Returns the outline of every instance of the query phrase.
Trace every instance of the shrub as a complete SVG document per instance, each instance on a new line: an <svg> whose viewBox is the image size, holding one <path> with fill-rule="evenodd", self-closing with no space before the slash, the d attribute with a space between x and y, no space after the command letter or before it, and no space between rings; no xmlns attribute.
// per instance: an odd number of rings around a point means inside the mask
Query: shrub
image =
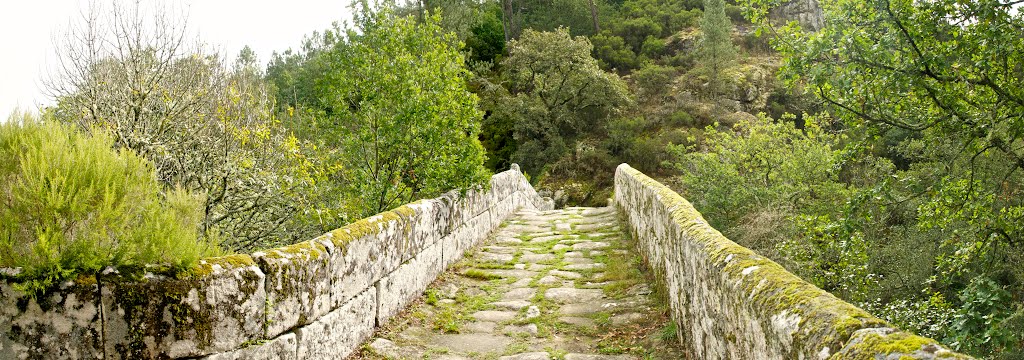
<svg viewBox="0 0 1024 360"><path fill-rule="evenodd" d="M677 72L673 67L663 66L652 63L648 63L633 73L638 95L644 100L650 100L665 96L667 88L675 78Z"/></svg>
<svg viewBox="0 0 1024 360"><path fill-rule="evenodd" d="M605 31L589 38L593 45L593 57L598 60L602 69L609 70L614 69L621 72L631 70L637 68L637 62L636 55L626 44L623 38Z"/></svg>
<svg viewBox="0 0 1024 360"><path fill-rule="evenodd" d="M641 46L640 53L648 58L655 59L659 58L665 54L667 46L665 41L661 39L652 36L648 36L644 41Z"/></svg>
<svg viewBox="0 0 1024 360"><path fill-rule="evenodd" d="M680 110L671 114L668 120L668 125L675 127L703 127L708 124L702 124L687 112L684 110Z"/></svg>
<svg viewBox="0 0 1024 360"><path fill-rule="evenodd" d="M201 257L216 250L199 238L198 225L203 216L200 199L182 190L164 191L157 179L152 164L129 150L112 150L113 139L101 131L91 137L54 122L41 122L32 115L15 115L0 127L0 181L0 267L20 268L21 288L33 293L80 274L96 273L107 267L138 268L152 264L180 270L193 264Z"/></svg>

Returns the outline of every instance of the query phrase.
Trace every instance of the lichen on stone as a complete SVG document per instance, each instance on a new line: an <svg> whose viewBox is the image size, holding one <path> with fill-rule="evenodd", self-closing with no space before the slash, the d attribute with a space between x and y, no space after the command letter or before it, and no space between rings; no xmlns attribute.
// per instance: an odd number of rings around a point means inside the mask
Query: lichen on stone
<svg viewBox="0 0 1024 360"><path fill-rule="evenodd" d="M660 272L670 284L675 283L677 292L674 316L680 328L703 327L706 322L683 323L694 320L693 311L714 314L714 330L743 336L742 329L775 329L782 313L798 322L792 332L792 321L787 322L786 331L779 335L787 338L770 339L768 334L746 334L762 339L754 341L725 341L736 346L786 344L777 356L794 357L815 357L832 349L841 348L859 329L889 327L887 323L786 271L781 265L731 241L711 226L689 202L666 186L623 163L616 171L616 204L631 223L627 228L635 228L640 252L647 258L663 258L649 261L657 271L662 266L687 266L710 273L682 274L678 271ZM697 301L725 302L710 309ZM720 322L749 318L749 322L731 324ZM724 339L698 339L692 340L720 342ZM693 278L697 278L704 286L695 286ZM728 314L721 314L722 307L729 309ZM751 348L742 351L765 351Z"/></svg>
<svg viewBox="0 0 1024 360"><path fill-rule="evenodd" d="M202 259L195 265L186 271L179 274L178 278L200 278L208 276L212 274L217 270L225 270L257 265L249 254L234 254L225 256Z"/></svg>

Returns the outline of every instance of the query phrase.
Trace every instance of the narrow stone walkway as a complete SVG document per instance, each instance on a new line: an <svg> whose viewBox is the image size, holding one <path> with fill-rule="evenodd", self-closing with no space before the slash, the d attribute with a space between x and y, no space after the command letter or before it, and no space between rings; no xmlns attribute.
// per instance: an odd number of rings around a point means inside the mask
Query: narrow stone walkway
<svg viewBox="0 0 1024 360"><path fill-rule="evenodd" d="M379 331L354 357L358 359L482 359L523 360L682 359L673 328L668 325L667 313L641 270L640 261L620 229L614 208L572 208L544 212L522 210L510 219L478 249L472 252L432 284L421 299Z"/></svg>

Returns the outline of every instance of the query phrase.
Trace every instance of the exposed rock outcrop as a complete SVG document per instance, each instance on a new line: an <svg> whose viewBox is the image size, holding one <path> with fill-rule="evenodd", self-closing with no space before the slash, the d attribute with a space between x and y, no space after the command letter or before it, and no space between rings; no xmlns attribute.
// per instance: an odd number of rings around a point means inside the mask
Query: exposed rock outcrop
<svg viewBox="0 0 1024 360"><path fill-rule="evenodd" d="M772 22L783 23L796 20L805 30L816 31L822 29L824 22L824 18L822 10L818 0L792 0L784 3L770 12L769 16Z"/></svg>

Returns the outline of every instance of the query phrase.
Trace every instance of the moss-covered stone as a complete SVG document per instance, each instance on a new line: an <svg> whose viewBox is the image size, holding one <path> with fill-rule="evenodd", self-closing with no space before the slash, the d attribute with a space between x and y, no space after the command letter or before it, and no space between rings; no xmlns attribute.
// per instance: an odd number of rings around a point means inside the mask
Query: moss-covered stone
<svg viewBox="0 0 1024 360"><path fill-rule="evenodd" d="M616 170L615 202L627 220L629 229L636 239L637 247L656 274L661 274L669 291L669 301L681 340L694 349L702 349L700 356L707 358L826 358L849 342L857 330L888 327L885 322L795 276L776 263L732 242L708 224L690 203L669 188L624 164ZM886 344L894 346L939 346L935 342L910 344L908 338ZM912 358L929 358L917 353L905 353ZM878 351L893 349L874 347Z"/></svg>
<svg viewBox="0 0 1024 360"><path fill-rule="evenodd" d="M175 278L150 274L139 280L107 276L100 279L104 327L105 351L110 359L158 359L206 355L235 349L244 343L263 338L265 298L264 275L249 255L233 255L219 258L204 259L185 276Z"/></svg>
<svg viewBox="0 0 1024 360"><path fill-rule="evenodd" d="M330 292L330 253L326 243L318 240L312 240L283 247L255 253L254 257L266 279L266 303L265 307L266 327L264 338L274 338L292 328L308 324L327 313L332 307Z"/></svg>
<svg viewBox="0 0 1024 360"><path fill-rule="evenodd" d="M829 359L834 360L847 360L873 358L890 359L970 359L970 357L952 352L931 339L926 338L888 328L872 328L857 331L845 347L840 350Z"/></svg>
<svg viewBox="0 0 1024 360"><path fill-rule="evenodd" d="M99 287L94 276L83 275L74 281L66 282L33 297L15 289L10 283L0 282L0 359L65 359L69 358L82 359L103 359L102 326L99 299Z"/></svg>

